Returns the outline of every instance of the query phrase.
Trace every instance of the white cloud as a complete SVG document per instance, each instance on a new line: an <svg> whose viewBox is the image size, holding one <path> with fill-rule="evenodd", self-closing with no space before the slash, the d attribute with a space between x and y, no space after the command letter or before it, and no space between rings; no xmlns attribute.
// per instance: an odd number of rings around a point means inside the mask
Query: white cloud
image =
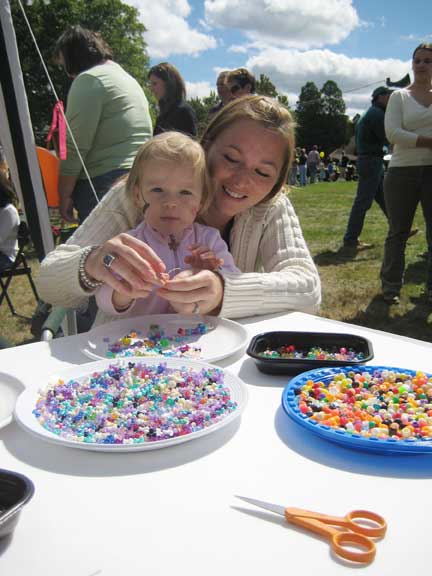
<svg viewBox="0 0 432 576"><path fill-rule="evenodd" d="M162 59L174 54L183 54L191 56L196 56L203 51L216 48L217 42L213 36L190 27L187 19L192 11L188 0L131 0L126 3L134 6L139 9L141 20L148 29L144 36L148 46L148 54L153 58Z"/></svg>
<svg viewBox="0 0 432 576"><path fill-rule="evenodd" d="M216 91L215 86L211 86L209 82L190 82L186 81L186 91L188 99L193 98L201 98L201 99L210 95L211 90Z"/></svg>
<svg viewBox="0 0 432 576"><path fill-rule="evenodd" d="M304 0L300 2L296 0L205 0L205 11L207 21L212 25L224 28L232 28L240 30L251 40L280 46L300 48L304 49L338 43L348 37L351 32L360 25L360 18L352 4L352 0L328 0L324 3L320 0Z"/></svg>
<svg viewBox="0 0 432 576"><path fill-rule="evenodd" d="M302 86L308 81L313 81L320 90L325 81L330 79L335 81L344 93L344 98L349 110L364 110L369 105L371 92L380 84L384 84L388 76L394 81L400 79L410 70L411 62L392 59L383 60L363 58L353 58L327 50L315 50L303 51L268 48L263 50L258 54L249 58L245 65L258 77L262 74L266 74L275 85L279 92L288 94L290 105L294 107L297 99L292 97L299 94Z"/></svg>

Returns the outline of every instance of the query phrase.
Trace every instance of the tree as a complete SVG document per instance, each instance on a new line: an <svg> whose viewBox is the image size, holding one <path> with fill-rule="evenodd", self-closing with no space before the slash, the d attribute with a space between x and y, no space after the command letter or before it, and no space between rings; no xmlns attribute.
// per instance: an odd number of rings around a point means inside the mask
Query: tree
<svg viewBox="0 0 432 576"><path fill-rule="evenodd" d="M279 102L281 104L287 108L289 108L287 95L279 94L275 86L271 81L269 77L264 74L260 74L259 80L256 81L256 90L257 94L264 95L274 98L276 98Z"/></svg>
<svg viewBox="0 0 432 576"><path fill-rule="evenodd" d="M346 108L341 91L334 81L328 80L324 84L320 91L313 82L308 82L302 87L296 110L297 127L297 142L299 146L309 149L315 144L327 154L348 142L348 119L345 113Z"/></svg>
<svg viewBox="0 0 432 576"><path fill-rule="evenodd" d="M209 112L212 107L219 101L215 92L211 91L209 96L205 97L201 99L198 97L187 100L190 105L191 105L195 112L197 120L198 136L201 136L204 130L208 123L209 119Z"/></svg>
<svg viewBox="0 0 432 576"><path fill-rule="evenodd" d="M52 60L54 46L58 38L67 27L78 24L91 30L98 31L113 51L114 59L145 88L146 79L149 61L143 36L146 27L138 20L138 10L117 0L51 0L48 4L42 0L35 0L25 7L25 12L59 98L65 100L70 83L65 73ZM23 74L35 136L38 143L43 143L51 118L52 110L55 100L22 13L17 3L11 2L12 15Z"/></svg>

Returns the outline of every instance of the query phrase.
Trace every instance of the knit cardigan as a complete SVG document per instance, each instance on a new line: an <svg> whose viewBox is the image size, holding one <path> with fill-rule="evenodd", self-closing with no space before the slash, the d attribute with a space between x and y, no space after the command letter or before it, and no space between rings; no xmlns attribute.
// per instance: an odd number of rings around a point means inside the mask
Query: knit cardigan
<svg viewBox="0 0 432 576"><path fill-rule="evenodd" d="M243 274L224 272L224 294L220 315L229 318L235 318L293 310L315 313L320 305L321 295L319 275L307 247L294 209L285 194L280 193L270 200L255 206L236 216L230 235L230 250L236 264ZM42 299L53 305L74 308L84 305L90 293L83 290L79 282L78 269L83 248L92 245L99 245L111 238L136 226L142 218L134 202L126 193L123 180L111 189L67 242L48 254L41 264L37 284ZM98 324L104 320L99 317Z"/></svg>

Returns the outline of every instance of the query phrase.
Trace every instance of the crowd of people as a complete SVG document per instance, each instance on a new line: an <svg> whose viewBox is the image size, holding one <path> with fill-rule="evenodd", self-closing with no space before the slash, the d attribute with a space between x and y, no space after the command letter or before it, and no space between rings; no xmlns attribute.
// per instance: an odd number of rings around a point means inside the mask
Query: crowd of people
<svg viewBox="0 0 432 576"><path fill-rule="evenodd" d="M114 61L111 50L99 35L76 25L63 33L56 44L56 57L72 80L65 113L75 139L67 138L67 159L61 161L59 189L63 219L71 221L77 216L80 225L66 243L60 245L42 261L37 285L44 300L54 305L78 308L95 295L98 306L97 324L116 317L158 312L217 314L230 318L289 310L317 312L321 299L320 279L293 207L285 191L285 184L304 186L309 183L359 179L343 245L359 249L363 246L359 238L367 210L375 199L388 219L389 227L381 275L384 298L389 303L397 303L404 271L404 251L417 205L421 202L426 224L429 259L427 283L428 297L432 304L432 202L429 192L432 182L432 44L422 44L413 54L414 82L409 88L392 93L386 86L374 90L371 108L359 119L356 129L357 162L343 152L338 159L327 156L315 145L309 150L295 147L295 125L289 111L273 98L257 95L255 78L246 68L220 72L216 84L219 101L209 112L208 124L198 143L196 117L186 98L185 84L177 68L165 61L149 69L149 86L159 104L159 113L153 128L147 99L141 86ZM383 152L388 139L394 150L384 185Z"/></svg>

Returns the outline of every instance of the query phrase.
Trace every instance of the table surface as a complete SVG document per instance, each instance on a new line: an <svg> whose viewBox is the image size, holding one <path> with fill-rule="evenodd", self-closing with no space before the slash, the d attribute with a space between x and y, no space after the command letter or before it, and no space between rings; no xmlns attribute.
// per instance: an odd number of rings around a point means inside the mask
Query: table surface
<svg viewBox="0 0 432 576"><path fill-rule="evenodd" d="M132 574L207 576L225 574L272 575L346 575L352 566L332 555L327 542L285 523L281 517L255 509L235 498L235 494L341 516L356 507L376 511L386 518L389 528L384 540L377 542L377 557L371 565L353 568L368 574L383 576L423 573L427 565L432 501L422 497L430 492L432 473L432 455L380 455L352 450L320 439L289 420L280 407L281 393L289 377L260 374L253 360L242 353L217 363L242 377L248 389L250 399L241 419L206 437L164 449L134 453L117 454L85 451L51 444L29 435L14 422L0 431L0 467L23 473L33 480L36 489L33 499L24 507L12 538L0 540L0 573L5 576L113 576ZM375 355L372 364L432 371L432 344L299 313L277 316L242 319L251 337L266 330L295 330L355 333L371 339ZM42 342L0 351L0 378L26 387L43 385L53 372L89 361L79 352L78 335L46 343Z"/></svg>

